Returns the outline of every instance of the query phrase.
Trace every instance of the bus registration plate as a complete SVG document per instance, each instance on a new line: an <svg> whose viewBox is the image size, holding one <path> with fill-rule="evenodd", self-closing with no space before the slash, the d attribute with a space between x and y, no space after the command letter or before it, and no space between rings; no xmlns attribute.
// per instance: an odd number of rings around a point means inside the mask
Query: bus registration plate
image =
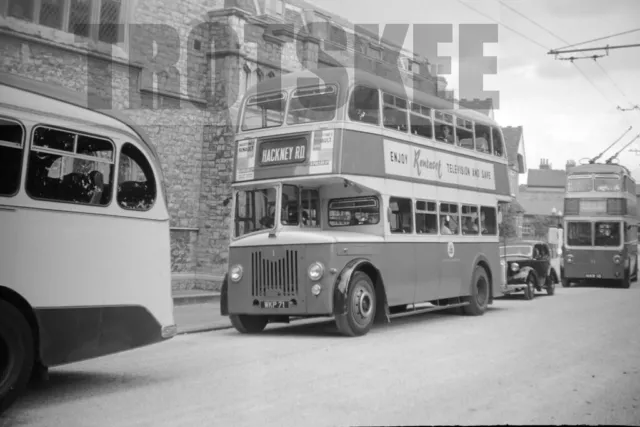
<svg viewBox="0 0 640 427"><path fill-rule="evenodd" d="M275 308L289 308L289 302L287 301L261 301L261 308L270 308L268 309Z"/></svg>
<svg viewBox="0 0 640 427"><path fill-rule="evenodd" d="M587 274L585 274L585 278L597 279L601 279L602 277L602 275L601 274L589 273Z"/></svg>

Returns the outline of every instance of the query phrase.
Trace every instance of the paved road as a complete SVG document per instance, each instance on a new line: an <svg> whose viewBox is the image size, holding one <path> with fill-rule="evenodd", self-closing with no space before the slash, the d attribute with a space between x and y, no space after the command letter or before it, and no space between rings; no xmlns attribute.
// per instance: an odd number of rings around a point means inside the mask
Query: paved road
<svg viewBox="0 0 640 427"><path fill-rule="evenodd" d="M274 328L259 336L242 336L231 330L182 336L160 345L53 370L49 384L30 392L6 415L4 426L88 427L95 426L301 426L447 424L611 424L640 425L640 285L634 283L631 289L559 288L553 297L542 295L529 302L517 297L497 301L485 316L478 318L432 313L395 320L391 325L376 328L367 336L354 339L340 337L331 323L324 322Z"/></svg>

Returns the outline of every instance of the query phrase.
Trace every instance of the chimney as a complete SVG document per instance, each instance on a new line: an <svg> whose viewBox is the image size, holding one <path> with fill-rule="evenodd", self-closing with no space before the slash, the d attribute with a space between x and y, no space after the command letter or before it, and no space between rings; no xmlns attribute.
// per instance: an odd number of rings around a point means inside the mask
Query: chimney
<svg viewBox="0 0 640 427"><path fill-rule="evenodd" d="M576 164L575 160L568 160L566 163L566 171L568 172L571 168L576 166Z"/></svg>
<svg viewBox="0 0 640 427"><path fill-rule="evenodd" d="M548 159L541 159L540 164L540 169L542 170L546 170L551 169L551 167L549 163Z"/></svg>

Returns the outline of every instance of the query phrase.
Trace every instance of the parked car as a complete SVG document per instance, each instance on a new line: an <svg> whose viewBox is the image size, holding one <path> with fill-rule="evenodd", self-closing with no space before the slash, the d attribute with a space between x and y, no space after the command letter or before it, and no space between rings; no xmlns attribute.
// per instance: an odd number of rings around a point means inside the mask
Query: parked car
<svg viewBox="0 0 640 427"><path fill-rule="evenodd" d="M500 252L506 271L507 282L503 293L508 294L524 291L524 299L530 300L535 296L535 292L545 290L548 295L553 295L560 278L560 260L557 249L553 250L547 243L542 241L525 240L516 242L511 242L501 247Z"/></svg>

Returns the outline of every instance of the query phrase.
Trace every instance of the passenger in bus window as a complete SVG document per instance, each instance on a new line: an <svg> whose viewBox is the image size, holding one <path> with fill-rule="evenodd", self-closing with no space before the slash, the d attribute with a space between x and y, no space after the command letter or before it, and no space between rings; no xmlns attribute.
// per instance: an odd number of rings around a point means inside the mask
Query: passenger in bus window
<svg viewBox="0 0 640 427"><path fill-rule="evenodd" d="M466 217L463 233L464 234L478 234L477 217L475 220L470 216Z"/></svg>
<svg viewBox="0 0 640 427"><path fill-rule="evenodd" d="M451 135L451 130L449 126L445 125L441 125L440 129L441 133L438 139L444 142L446 142L452 144L454 143L454 139L452 133Z"/></svg>
<svg viewBox="0 0 640 427"><path fill-rule="evenodd" d="M449 228L447 224L448 222L447 217L443 216L441 218L440 230L440 234L445 235L451 235L453 234L451 230Z"/></svg>
<svg viewBox="0 0 640 427"><path fill-rule="evenodd" d="M477 151L485 153L490 153L489 144L489 137L486 132L476 139L476 145Z"/></svg>

